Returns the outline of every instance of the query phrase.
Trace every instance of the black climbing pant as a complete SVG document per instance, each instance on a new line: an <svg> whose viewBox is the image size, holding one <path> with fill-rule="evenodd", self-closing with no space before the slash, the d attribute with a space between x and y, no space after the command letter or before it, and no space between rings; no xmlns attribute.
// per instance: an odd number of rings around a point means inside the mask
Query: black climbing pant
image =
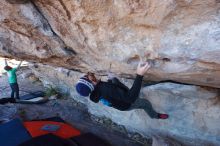
<svg viewBox="0 0 220 146"><path fill-rule="evenodd" d="M128 110L139 109L143 109L151 118L155 118L158 119L158 114L153 108L151 103L147 100L142 98L138 98L131 106Z"/></svg>
<svg viewBox="0 0 220 146"><path fill-rule="evenodd" d="M11 94L11 98L14 98L14 93L15 95L15 96L18 100L19 98L19 87L17 83L10 83L11 91L12 89Z"/></svg>
<svg viewBox="0 0 220 146"><path fill-rule="evenodd" d="M152 118L156 118L157 120L158 116L158 113L153 109L152 105L147 99L139 98L138 97L140 91L139 89L141 85L141 83L137 82L138 83L134 83L134 84L130 90L129 89L129 88L122 83L116 78L112 78L114 79L108 80L108 82L113 82L111 83L116 84L122 88L125 88L123 89L127 90L128 94L126 95L130 96L126 98L129 99L134 103L131 103L131 104L130 108L126 110L141 109L142 109Z"/></svg>

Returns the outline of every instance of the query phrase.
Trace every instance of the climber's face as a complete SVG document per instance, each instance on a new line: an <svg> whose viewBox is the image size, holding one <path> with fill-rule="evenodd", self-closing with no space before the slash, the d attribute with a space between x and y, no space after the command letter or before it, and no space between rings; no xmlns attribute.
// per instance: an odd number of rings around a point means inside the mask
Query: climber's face
<svg viewBox="0 0 220 146"><path fill-rule="evenodd" d="M86 76L95 86L97 84L97 80L94 74L95 73L88 72L86 75Z"/></svg>

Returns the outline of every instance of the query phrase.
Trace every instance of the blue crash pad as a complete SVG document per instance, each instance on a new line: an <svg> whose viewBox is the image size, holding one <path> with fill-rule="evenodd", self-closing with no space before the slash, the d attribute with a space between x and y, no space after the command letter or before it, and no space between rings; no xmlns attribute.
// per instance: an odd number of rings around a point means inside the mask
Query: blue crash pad
<svg viewBox="0 0 220 146"><path fill-rule="evenodd" d="M44 97L45 96L44 92L40 91L35 92L31 93L21 96L20 95L20 100L27 100L32 99L38 97Z"/></svg>
<svg viewBox="0 0 220 146"><path fill-rule="evenodd" d="M3 124L0 124L0 145L3 146L16 146L32 138L31 136L23 125L21 121L22 120L16 119L13 120Z"/></svg>

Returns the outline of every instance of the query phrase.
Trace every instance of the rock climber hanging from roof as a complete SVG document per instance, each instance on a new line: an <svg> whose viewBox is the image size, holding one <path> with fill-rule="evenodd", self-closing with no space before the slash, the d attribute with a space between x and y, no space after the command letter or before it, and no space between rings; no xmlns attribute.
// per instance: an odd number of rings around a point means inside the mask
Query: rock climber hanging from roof
<svg viewBox="0 0 220 146"><path fill-rule="evenodd" d="M148 114L151 118L160 119L166 119L169 117L167 114L163 114L156 112L153 108L151 104L148 100L140 98L138 98L140 92L142 81L144 75L150 68L150 64L147 62L141 63L141 60L137 68L136 73L136 77L132 86L130 89L122 83L115 77L110 77L107 82L103 82L103 81L97 79L94 74L89 72L84 76L80 78L76 85L76 91L82 96L90 96L90 100L91 100L96 103L101 102L104 104L122 111L130 110L135 109L144 109Z"/></svg>

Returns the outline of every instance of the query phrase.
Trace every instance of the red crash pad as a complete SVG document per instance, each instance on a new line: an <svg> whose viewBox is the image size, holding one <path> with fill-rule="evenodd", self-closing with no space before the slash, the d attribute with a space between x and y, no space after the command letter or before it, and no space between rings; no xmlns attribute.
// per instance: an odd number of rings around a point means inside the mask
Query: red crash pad
<svg viewBox="0 0 220 146"><path fill-rule="evenodd" d="M24 122L24 125L28 131L31 135L33 137L35 137L43 135L50 133L51 133L60 137L63 138L67 139L72 137L80 135L80 131L68 124L60 122L46 121L27 121L29 122ZM50 125L54 125L59 127L60 128L53 132L52 131L42 130L43 127L49 124Z"/></svg>

